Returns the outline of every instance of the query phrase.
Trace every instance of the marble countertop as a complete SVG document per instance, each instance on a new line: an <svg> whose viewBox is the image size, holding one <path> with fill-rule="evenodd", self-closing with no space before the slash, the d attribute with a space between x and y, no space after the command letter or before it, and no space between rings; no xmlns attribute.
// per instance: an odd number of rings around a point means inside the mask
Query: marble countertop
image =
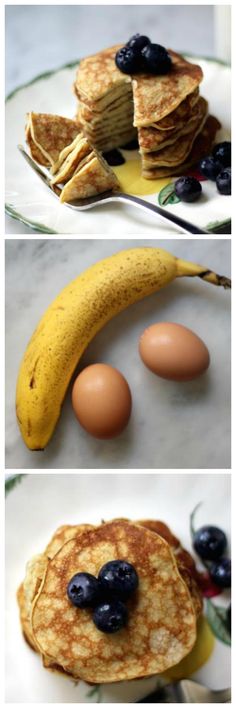
<svg viewBox="0 0 236 708"><path fill-rule="evenodd" d="M185 259L198 262L225 275L230 276L230 240L224 240L133 240L37 240L7 240L6 246L6 469L91 469L182 468L186 469L205 468L230 468L230 293L196 279L177 280L167 288L135 305L116 317L100 332L89 346L80 363L80 367L100 361L107 362L121 370L129 382L133 398L133 411L129 425L120 437L109 441L98 441L86 434L76 421L71 406L71 390L67 395L59 422L52 440L44 452L30 452L22 442L16 421L14 405L16 380L19 365L28 341L40 317L51 301L66 284L92 263L119 250L140 245L157 245ZM210 351L211 365L207 373L194 382L181 384L165 381L155 376L143 366L138 353L138 338L146 326L159 320L178 322L191 328L204 340Z"/></svg>
<svg viewBox="0 0 236 708"><path fill-rule="evenodd" d="M78 58L93 53L110 44L121 42L136 31L154 36L156 41L161 37L161 43L176 50L203 56L217 56L217 50L214 34L214 7L210 5L145 5L101 6L71 5L7 5L6 11L6 94L43 72L54 69ZM29 234L34 232L23 224L6 215L5 230L7 234Z"/></svg>

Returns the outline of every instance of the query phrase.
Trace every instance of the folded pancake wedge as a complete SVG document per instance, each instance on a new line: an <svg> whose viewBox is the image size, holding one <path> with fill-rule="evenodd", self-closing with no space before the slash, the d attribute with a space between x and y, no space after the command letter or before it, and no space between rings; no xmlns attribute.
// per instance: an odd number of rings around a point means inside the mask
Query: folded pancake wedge
<svg viewBox="0 0 236 708"><path fill-rule="evenodd" d="M78 199L82 199L119 188L119 184L115 174L108 164L96 150L92 150L88 156L84 158L78 166L71 179L66 183L61 192L60 197L60 202L70 202Z"/></svg>
<svg viewBox="0 0 236 708"><path fill-rule="evenodd" d="M190 651L196 640L196 616L190 594L185 583L180 575L174 555L168 543L154 532L135 524L122 521L116 521L102 525L67 542L49 562L41 591L33 606L31 621L33 634L40 651L72 675L94 683L120 681L160 673L179 662ZM135 595L128 601L129 611L129 620L127 626L115 634L109 635L99 632L92 620L90 609L82 610L74 607L69 601L67 595L67 585L72 576L77 572L89 572L97 576L102 565L110 560L119 558L126 559L134 565L139 576L139 587Z"/></svg>
<svg viewBox="0 0 236 708"><path fill-rule="evenodd" d="M57 161L53 165L51 171L53 175L51 182L51 184L58 184L66 182L72 177L79 164L86 158L90 155L92 149L86 138L80 133L71 144L64 149L60 154Z"/></svg>
<svg viewBox="0 0 236 708"><path fill-rule="evenodd" d="M32 156L36 161L45 166L50 166L56 161L60 153L67 145L71 143L78 134L80 129L78 123L75 121L61 116L48 114L30 112L27 115L26 136L26 140L29 146Z"/></svg>
<svg viewBox="0 0 236 708"><path fill-rule="evenodd" d="M172 60L172 67L169 73L165 75L153 76L140 74L132 78L134 109L134 125L137 127L144 127L161 120L177 108L185 98L197 88L203 77L202 69L198 65L188 62L181 56L170 50L168 50Z"/></svg>
<svg viewBox="0 0 236 708"><path fill-rule="evenodd" d="M202 130L197 136L194 142L190 153L185 161L181 164L177 166L160 167L151 169L146 168L142 168L142 176L147 179L155 179L178 175L178 176L185 175L187 170L198 163L204 157L209 154L215 141L216 135L221 126L221 125L216 117L209 115L207 118Z"/></svg>
<svg viewBox="0 0 236 708"><path fill-rule="evenodd" d="M199 114L195 121L191 131L178 137L174 143L156 151L142 154L142 165L144 169L149 168L147 169L157 168L163 166L175 166L183 163L191 151L194 142L198 134L199 134L203 127L207 117L207 103L202 97L199 102Z"/></svg>

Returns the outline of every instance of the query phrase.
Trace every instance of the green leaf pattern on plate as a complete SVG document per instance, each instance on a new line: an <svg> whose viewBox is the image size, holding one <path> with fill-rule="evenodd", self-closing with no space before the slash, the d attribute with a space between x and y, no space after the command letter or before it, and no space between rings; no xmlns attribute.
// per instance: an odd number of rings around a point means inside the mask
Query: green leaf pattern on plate
<svg viewBox="0 0 236 708"><path fill-rule="evenodd" d="M181 200L176 196L175 191L174 182L169 182L159 193L158 198L158 202L160 206L165 206L168 204L174 204L179 202Z"/></svg>
<svg viewBox="0 0 236 708"><path fill-rule="evenodd" d="M194 526L195 516L198 509L201 506L202 502L199 502L195 507L190 515L190 529L192 541L193 541L196 530Z"/></svg>
<svg viewBox="0 0 236 708"><path fill-rule="evenodd" d="M231 638L230 633L228 629L227 614L227 608L220 607L215 605L209 598L206 603L206 614L208 622L213 632L218 639L227 645L231 645Z"/></svg>
<svg viewBox="0 0 236 708"><path fill-rule="evenodd" d="M87 692L86 697L96 699L91 702L95 702L99 703L102 702L102 693L101 695L102 690L102 686L98 684L94 686Z"/></svg>
<svg viewBox="0 0 236 708"><path fill-rule="evenodd" d="M6 497L8 493L14 489L16 485L20 483L23 480L21 479L27 475L23 474L15 474L5 481L5 495Z"/></svg>

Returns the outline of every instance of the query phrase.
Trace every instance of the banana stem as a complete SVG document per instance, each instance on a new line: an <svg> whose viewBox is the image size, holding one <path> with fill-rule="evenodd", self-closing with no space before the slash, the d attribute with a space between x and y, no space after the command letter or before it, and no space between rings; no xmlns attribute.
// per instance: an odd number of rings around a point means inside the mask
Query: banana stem
<svg viewBox="0 0 236 708"><path fill-rule="evenodd" d="M185 276L192 277L198 276L203 280L217 286L221 286L225 289L231 289L231 279L220 275L208 269L203 266L179 259L177 259L177 277L181 277Z"/></svg>

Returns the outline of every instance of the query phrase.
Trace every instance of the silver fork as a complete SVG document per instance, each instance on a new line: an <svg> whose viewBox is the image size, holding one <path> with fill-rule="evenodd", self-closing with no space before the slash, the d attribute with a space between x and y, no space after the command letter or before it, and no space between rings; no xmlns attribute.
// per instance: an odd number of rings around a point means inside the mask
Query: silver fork
<svg viewBox="0 0 236 708"><path fill-rule="evenodd" d="M145 210L153 212L159 216L161 220L168 221L174 224L181 233L194 234L210 234L210 232L206 231L176 215L173 214L158 206L151 204L146 201L135 196L120 192L109 191L95 196L82 199L78 199L72 202L64 202L65 205L72 209L80 211L90 209L101 204L104 204L112 202L124 202ZM22 145L18 145L19 150L27 162L56 198L59 199L61 189L57 186L50 184L50 178L26 152Z"/></svg>
<svg viewBox="0 0 236 708"><path fill-rule="evenodd" d="M144 703L223 703L227 703L231 702L231 689L216 690L212 690L192 680L187 679L161 687L148 696L138 701Z"/></svg>

